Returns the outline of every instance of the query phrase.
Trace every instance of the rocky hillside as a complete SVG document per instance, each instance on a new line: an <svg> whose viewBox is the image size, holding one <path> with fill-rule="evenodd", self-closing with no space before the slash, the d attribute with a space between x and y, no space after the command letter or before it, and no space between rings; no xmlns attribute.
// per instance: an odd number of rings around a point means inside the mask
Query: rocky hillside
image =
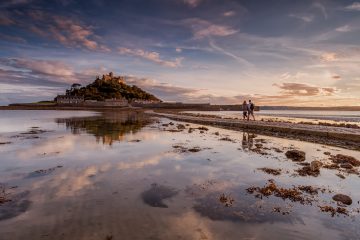
<svg viewBox="0 0 360 240"><path fill-rule="evenodd" d="M117 98L115 99L125 98L130 101L135 100L160 101L160 99L149 93L134 85L130 86L123 82L120 82L117 78L112 79L108 79L104 80L104 79L97 78L95 81L84 87L79 84L73 84L71 88L65 92L68 95L79 96L83 96L87 100L95 100L102 101L106 99L110 99Z"/></svg>

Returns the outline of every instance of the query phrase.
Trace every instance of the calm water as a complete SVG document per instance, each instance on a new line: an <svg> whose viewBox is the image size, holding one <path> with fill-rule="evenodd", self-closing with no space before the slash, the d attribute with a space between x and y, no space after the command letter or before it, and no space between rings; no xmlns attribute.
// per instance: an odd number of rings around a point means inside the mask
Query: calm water
<svg viewBox="0 0 360 240"><path fill-rule="evenodd" d="M314 160L329 161L325 152L346 154L360 159L360 152L315 144L208 127L208 131L196 129L190 134L187 129L200 127L194 124L187 125L183 131L177 131L177 121L172 126L169 119L150 118L140 113L104 113L53 111L0 111L0 182L5 188L6 197L13 201L0 204L0 240L27 239L68 239L72 240L133 239L328 239L360 239L358 208L360 177L354 174L344 174L345 180L337 177L338 170L321 169L319 177L301 177L294 173L300 166L285 157L284 151L295 148L305 151L307 163ZM324 193L317 194L312 205L306 205L272 196L259 199L244 190L251 186L264 186L269 179L274 179L277 185L284 187L310 185L327 189ZM338 206L330 199L336 192L350 195L354 203L348 207L349 215L332 216L328 213L321 212L318 206ZM282 168L282 174L278 176L269 175L257 169L262 167ZM234 200L230 206L225 206L219 199L222 193ZM262 154L253 150L262 143ZM220 141L226 137L233 141ZM278 208L282 209L280 213L273 210Z"/></svg>
<svg viewBox="0 0 360 240"><path fill-rule="evenodd" d="M257 119L267 119L287 121L296 122L311 122L315 123L317 122L340 123L347 123L360 125L360 111L319 111L313 110L309 111L301 110L262 110L258 112L255 112L255 116L257 116ZM242 118L242 112L228 111L187 111L190 113L195 113L215 115L217 116L235 118Z"/></svg>

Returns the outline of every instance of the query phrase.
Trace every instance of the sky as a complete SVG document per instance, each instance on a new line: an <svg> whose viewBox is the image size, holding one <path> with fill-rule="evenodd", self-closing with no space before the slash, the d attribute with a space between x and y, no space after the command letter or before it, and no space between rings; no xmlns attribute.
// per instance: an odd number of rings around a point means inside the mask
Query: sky
<svg viewBox="0 0 360 240"><path fill-rule="evenodd" d="M124 75L128 84L134 84L154 94L165 101L189 102L219 104L238 104L250 98L258 105L319 106L360 106L360 2L344 0L113 0L88 0L84 1L66 0L1 0L0 5L0 105L52 99L74 83L85 85L93 81L95 77L112 71L116 75Z"/></svg>

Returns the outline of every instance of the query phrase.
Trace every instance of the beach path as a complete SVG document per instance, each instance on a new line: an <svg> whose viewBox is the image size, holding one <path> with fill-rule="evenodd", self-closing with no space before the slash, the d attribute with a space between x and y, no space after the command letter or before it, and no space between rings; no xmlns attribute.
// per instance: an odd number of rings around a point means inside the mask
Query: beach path
<svg viewBox="0 0 360 240"><path fill-rule="evenodd" d="M345 146L352 149L360 150L360 129L340 127L316 125L282 122L251 121L247 121L239 119L228 119L204 116L201 115L197 116L191 116L183 114L148 111L146 112L161 117L165 117L173 120L189 122L198 124L202 124L241 130L252 132L256 132L262 134L283 137L299 138L301 140L305 140L314 142L325 143L332 145L338 145Z"/></svg>

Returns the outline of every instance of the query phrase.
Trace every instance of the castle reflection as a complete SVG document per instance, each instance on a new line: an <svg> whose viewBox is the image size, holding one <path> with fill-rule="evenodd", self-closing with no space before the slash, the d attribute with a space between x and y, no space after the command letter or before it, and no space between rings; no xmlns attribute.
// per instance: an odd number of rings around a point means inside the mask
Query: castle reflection
<svg viewBox="0 0 360 240"><path fill-rule="evenodd" d="M135 133L141 130L145 126L151 123L152 120L142 112L132 111L122 111L120 112L103 112L97 116L85 117L63 118L59 118L54 121L59 124L65 124L67 129L69 129L74 134L86 133L95 136L96 140L98 143L102 142L103 144L110 145L117 141L124 141L126 135Z"/></svg>

